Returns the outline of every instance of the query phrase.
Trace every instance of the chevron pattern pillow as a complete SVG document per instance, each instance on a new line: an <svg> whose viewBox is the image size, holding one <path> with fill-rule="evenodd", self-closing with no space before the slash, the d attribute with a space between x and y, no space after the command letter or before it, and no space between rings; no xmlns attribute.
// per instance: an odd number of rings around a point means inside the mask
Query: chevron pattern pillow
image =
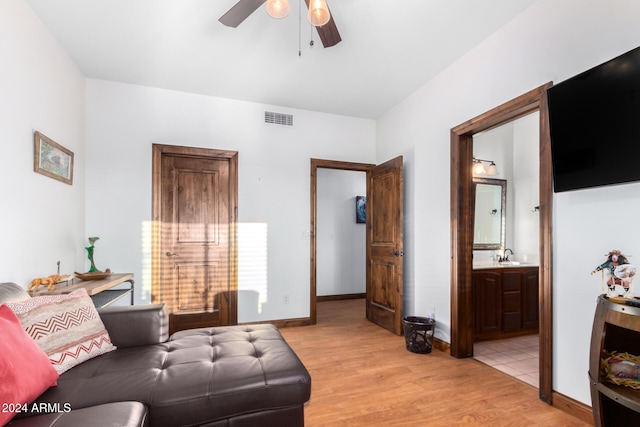
<svg viewBox="0 0 640 427"><path fill-rule="evenodd" d="M112 343L92 301L85 289L81 288L68 294L33 297L24 301L8 303L9 307L15 312L25 330L45 352L56 371L60 374L85 361L116 349Z"/></svg>

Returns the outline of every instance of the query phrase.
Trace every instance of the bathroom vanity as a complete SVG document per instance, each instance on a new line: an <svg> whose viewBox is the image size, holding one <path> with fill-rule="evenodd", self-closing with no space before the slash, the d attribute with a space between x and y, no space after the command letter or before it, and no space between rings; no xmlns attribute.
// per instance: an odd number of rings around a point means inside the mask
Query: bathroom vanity
<svg viewBox="0 0 640 427"><path fill-rule="evenodd" d="M537 265L530 265L514 263L501 264L495 263L488 263L483 265L474 265L473 276L474 335L474 341L504 338L512 336L534 333L538 332L539 319L538 314L539 269Z"/></svg>

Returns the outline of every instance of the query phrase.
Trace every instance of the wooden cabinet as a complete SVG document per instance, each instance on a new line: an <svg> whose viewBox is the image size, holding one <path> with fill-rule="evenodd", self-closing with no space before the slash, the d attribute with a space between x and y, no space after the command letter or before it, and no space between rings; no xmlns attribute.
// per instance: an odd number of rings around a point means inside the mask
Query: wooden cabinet
<svg viewBox="0 0 640 427"><path fill-rule="evenodd" d="M508 269L502 270L503 284L502 292L503 304L502 314L503 322L502 332L517 332L521 330L522 316L522 293L521 272Z"/></svg>
<svg viewBox="0 0 640 427"><path fill-rule="evenodd" d="M589 365L589 375L593 414L596 426L623 426L640 425L640 391L627 387L606 382L602 376L600 369L600 362L604 350L609 352L614 351L621 353L627 352L634 355L640 355L640 308L613 303L602 295L598 297L592 332Z"/></svg>
<svg viewBox="0 0 640 427"><path fill-rule="evenodd" d="M474 339L478 340L500 338L505 336L536 332L538 328L538 267L510 267L502 268L475 270L473 276L474 326Z"/></svg>
<svg viewBox="0 0 640 427"><path fill-rule="evenodd" d="M474 332L475 336L486 336L502 332L502 274L489 270L474 272L473 277L474 303L475 313Z"/></svg>
<svg viewBox="0 0 640 427"><path fill-rule="evenodd" d="M523 272L521 278L522 282L522 329L529 331L538 331L539 327L539 272L538 267L534 269L529 269Z"/></svg>

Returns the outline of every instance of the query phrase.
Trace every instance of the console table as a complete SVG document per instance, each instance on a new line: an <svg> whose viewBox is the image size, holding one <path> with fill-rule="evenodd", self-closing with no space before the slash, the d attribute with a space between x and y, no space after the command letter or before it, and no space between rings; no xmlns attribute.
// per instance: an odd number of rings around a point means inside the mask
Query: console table
<svg viewBox="0 0 640 427"><path fill-rule="evenodd" d="M126 273L122 274L111 274L108 278L97 280L82 280L76 277L70 280L66 285L61 283L56 285L57 289L50 291L45 290L36 292L30 292L31 296L66 294L81 288L84 288L92 299L96 307L105 307L128 294L130 295L132 306L134 303L134 282L132 273ZM129 288L119 289L111 289L126 282L130 284Z"/></svg>

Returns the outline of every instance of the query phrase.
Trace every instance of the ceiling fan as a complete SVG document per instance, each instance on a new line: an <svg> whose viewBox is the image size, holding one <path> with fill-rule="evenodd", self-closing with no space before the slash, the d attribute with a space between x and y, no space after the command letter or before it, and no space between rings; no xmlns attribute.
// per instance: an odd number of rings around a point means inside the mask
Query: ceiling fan
<svg viewBox="0 0 640 427"><path fill-rule="evenodd" d="M289 11L288 0L239 0L236 4L218 19L221 23L227 26L235 28L263 4L267 2L267 10L270 15L277 18L285 17ZM331 15L325 0L304 0L309 10L308 19L311 24L315 26L323 45L325 48L333 46L340 42L341 38L332 15Z"/></svg>

